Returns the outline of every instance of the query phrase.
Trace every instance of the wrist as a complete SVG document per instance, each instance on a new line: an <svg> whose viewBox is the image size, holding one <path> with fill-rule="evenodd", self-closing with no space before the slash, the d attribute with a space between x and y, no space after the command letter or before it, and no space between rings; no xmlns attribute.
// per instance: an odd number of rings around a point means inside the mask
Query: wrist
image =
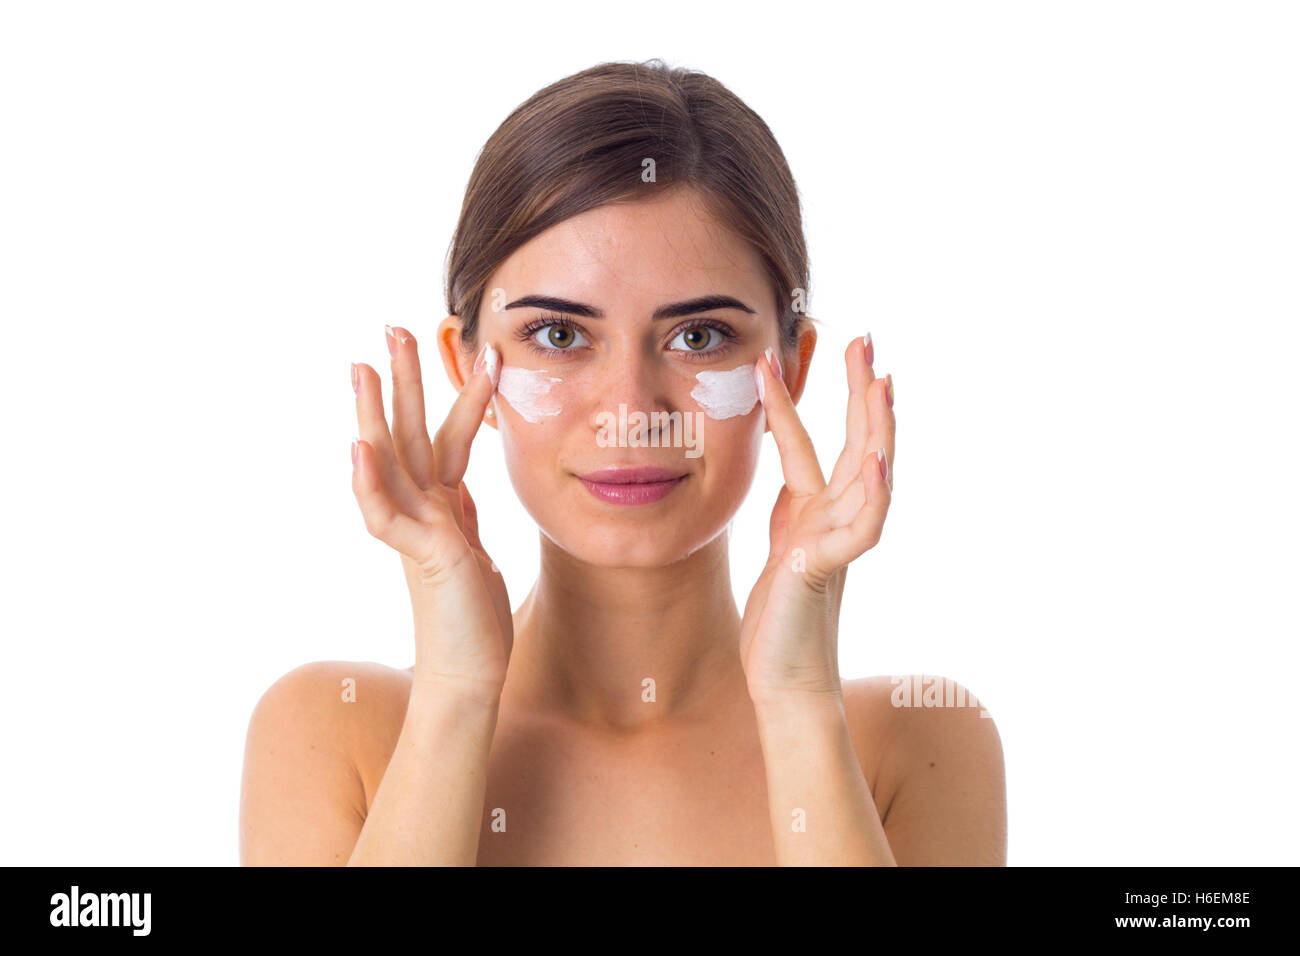
<svg viewBox="0 0 1300 956"><path fill-rule="evenodd" d="M751 687L748 691L755 709L760 715L767 713L784 716L796 714L815 716L830 716L843 715L845 711L842 687L809 688L777 687Z"/></svg>
<svg viewBox="0 0 1300 956"><path fill-rule="evenodd" d="M500 704L502 687L495 681L478 681L439 675L422 674L417 671L413 676L408 707L432 707L441 709L452 708L470 713L477 711L496 711Z"/></svg>

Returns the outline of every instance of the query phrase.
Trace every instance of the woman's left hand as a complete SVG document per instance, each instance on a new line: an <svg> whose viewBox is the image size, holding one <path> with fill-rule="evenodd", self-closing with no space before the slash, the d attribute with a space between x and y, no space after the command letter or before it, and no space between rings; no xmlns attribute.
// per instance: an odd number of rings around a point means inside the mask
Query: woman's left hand
<svg viewBox="0 0 1300 956"><path fill-rule="evenodd" d="M862 338L855 338L845 352L849 390L845 445L827 484L810 438L798 416L771 349L755 365L761 401L780 454L785 481L770 517L770 557L747 602L741 626L740 655L752 700L758 701L792 694L841 695L837 650L839 609L848 564L879 541L891 498L895 427L891 377L877 380L872 368L873 348Z"/></svg>

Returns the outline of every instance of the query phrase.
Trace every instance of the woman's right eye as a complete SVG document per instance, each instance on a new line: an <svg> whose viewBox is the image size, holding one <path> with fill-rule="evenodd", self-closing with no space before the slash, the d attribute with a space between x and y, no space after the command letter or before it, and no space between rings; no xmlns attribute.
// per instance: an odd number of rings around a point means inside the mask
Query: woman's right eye
<svg viewBox="0 0 1300 956"><path fill-rule="evenodd" d="M537 329L531 336L531 340L540 347L559 351L572 349L576 345L580 346L589 344L580 331L568 325L553 323Z"/></svg>

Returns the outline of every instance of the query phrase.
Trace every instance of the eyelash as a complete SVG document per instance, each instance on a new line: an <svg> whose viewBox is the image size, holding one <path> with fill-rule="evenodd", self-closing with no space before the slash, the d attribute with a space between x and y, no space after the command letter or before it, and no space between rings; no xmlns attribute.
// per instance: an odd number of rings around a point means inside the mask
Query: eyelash
<svg viewBox="0 0 1300 956"><path fill-rule="evenodd" d="M726 324L710 319L700 319L685 323L674 329L669 338L670 342L682 332L699 327L713 328L724 337L723 345L705 350L675 349L671 351L689 353L693 360L705 360L727 350L730 344L740 337ZM547 348L537 344L532 337L538 330L554 325L564 326L578 332L583 332L576 323L565 317L557 315L547 315L528 323L519 331L518 337L527 346L539 354L548 355L559 355L576 350Z"/></svg>

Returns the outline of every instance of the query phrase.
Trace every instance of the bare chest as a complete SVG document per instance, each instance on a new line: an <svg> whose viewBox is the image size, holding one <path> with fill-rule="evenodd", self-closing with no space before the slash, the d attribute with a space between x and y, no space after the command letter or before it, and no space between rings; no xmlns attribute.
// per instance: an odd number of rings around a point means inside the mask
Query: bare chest
<svg viewBox="0 0 1300 956"><path fill-rule="evenodd" d="M765 768L752 709L732 708L703 727L657 735L635 734L618 737L575 733L570 726L501 711L490 752L478 854L479 865L776 865ZM361 738L358 757L368 810L401 730L407 684L395 680L391 695ZM854 741L882 816L891 801L892 785L879 775L878 729L849 694L851 725L865 728Z"/></svg>
<svg viewBox="0 0 1300 956"><path fill-rule="evenodd" d="M775 865L762 754L757 736L733 727L647 739L602 740L568 737L543 724L499 726L491 754L478 861L480 865Z"/></svg>

